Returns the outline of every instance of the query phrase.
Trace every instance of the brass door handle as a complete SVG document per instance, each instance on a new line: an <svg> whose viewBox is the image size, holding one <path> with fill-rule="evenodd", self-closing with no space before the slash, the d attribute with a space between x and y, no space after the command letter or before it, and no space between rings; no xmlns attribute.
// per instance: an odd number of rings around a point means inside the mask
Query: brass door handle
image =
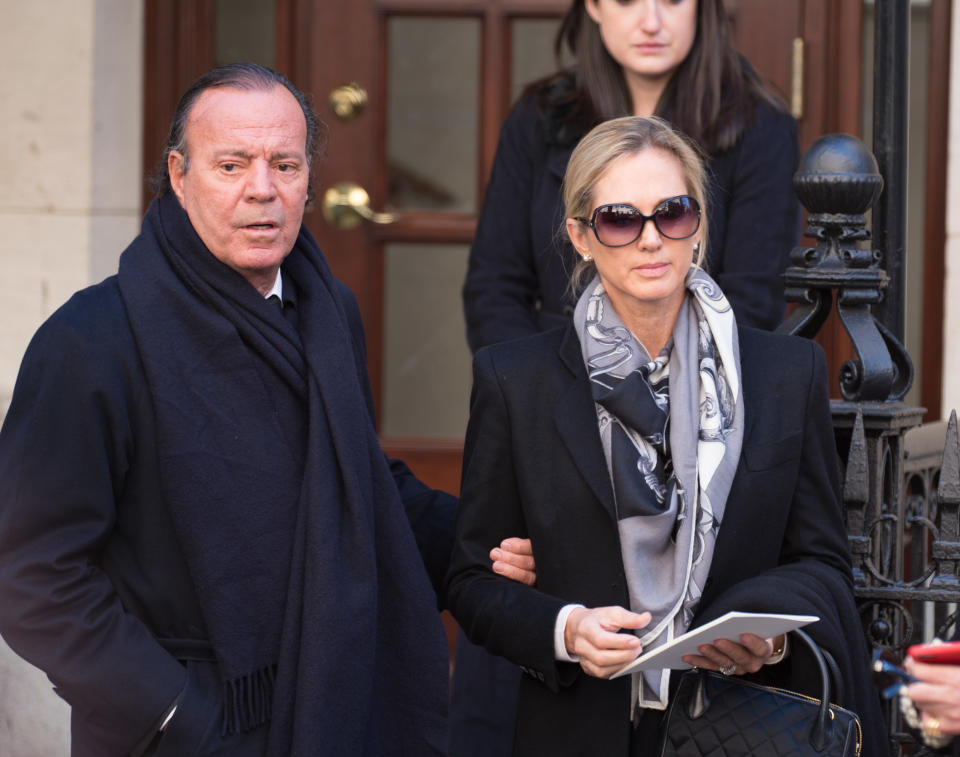
<svg viewBox="0 0 960 757"><path fill-rule="evenodd" d="M370 207L370 199L368 193L360 185L350 182L340 182L326 190L323 197L322 210L324 218L332 225L337 228L346 230L356 228L365 220L378 224L389 224L395 222L399 216L392 213L373 211Z"/></svg>
<svg viewBox="0 0 960 757"><path fill-rule="evenodd" d="M350 121L362 113L366 106L368 99L366 91L354 82L336 88L330 93L329 100L330 105L336 116L344 121Z"/></svg>

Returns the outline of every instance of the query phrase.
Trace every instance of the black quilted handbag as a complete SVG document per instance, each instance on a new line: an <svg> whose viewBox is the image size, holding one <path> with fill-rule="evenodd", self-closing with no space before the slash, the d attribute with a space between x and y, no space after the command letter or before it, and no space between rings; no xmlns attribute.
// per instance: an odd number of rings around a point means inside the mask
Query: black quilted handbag
<svg viewBox="0 0 960 757"><path fill-rule="evenodd" d="M805 632L797 630L792 633L809 646L819 667L822 683L821 700L786 690L763 686L710 671L695 670L684 673L665 716L661 757L842 757L858 757L863 739L861 725L855 713L830 703L830 679L825 658L818 646Z"/></svg>

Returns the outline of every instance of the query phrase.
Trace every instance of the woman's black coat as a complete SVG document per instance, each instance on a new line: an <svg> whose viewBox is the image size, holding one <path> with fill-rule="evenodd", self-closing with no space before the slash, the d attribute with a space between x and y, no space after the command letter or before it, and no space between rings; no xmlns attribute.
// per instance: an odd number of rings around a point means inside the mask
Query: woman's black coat
<svg viewBox="0 0 960 757"><path fill-rule="evenodd" d="M455 549L448 578L448 605L470 639L521 666L525 673L521 686L514 754L523 755L628 755L630 733L629 679L606 681L586 676L576 664L554 661L554 624L558 611L567 603L629 606L611 484L600 441L596 412L575 331L570 327L488 348L477 354ZM867 670L868 659L853 599L849 555L839 499L837 455L830 420L824 355L813 341L740 328L745 433L741 458L731 489L695 626L730 609L818 614L822 619L809 632L843 664L848 704L864 716L869 748L878 748L880 715ZM536 589L492 574L488 549L510 535L531 538L537 567ZM779 684L802 688L813 687L800 649L787 661L762 672Z"/></svg>

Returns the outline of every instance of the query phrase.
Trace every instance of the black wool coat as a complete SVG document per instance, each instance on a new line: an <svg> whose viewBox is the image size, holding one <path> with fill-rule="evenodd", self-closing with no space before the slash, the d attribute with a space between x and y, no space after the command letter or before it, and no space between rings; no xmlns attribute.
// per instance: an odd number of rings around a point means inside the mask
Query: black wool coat
<svg viewBox="0 0 960 757"><path fill-rule="evenodd" d="M454 553L448 578L448 605L470 640L524 668L513 749L515 755L628 755L630 736L630 677L608 681L589 677L575 664L554 660L554 622L565 604L629 606L612 487L599 435L596 411L577 338L572 326L491 347L477 352ZM848 705L862 712L871 748L881 741L878 702L869 680L867 652L853 600L850 562L839 497L839 473L831 422L823 351L812 341L740 328L745 433L741 457L725 509L708 578L694 627L730 609L816 614L823 620L809 627L811 635L843 663ZM531 538L537 567L536 589L503 578L490 571L489 548L509 535ZM817 692L799 649L794 657L762 672L772 683Z"/></svg>
<svg viewBox="0 0 960 757"><path fill-rule="evenodd" d="M568 280L576 259L563 229L562 180L574 146L553 143L534 95L518 100L502 127L496 156L470 255L463 295L468 341L472 350L563 325L572 315L575 302L567 292ZM708 163L709 242L705 268L721 286L742 324L768 329L778 326L785 313L783 274L791 248L799 242L800 207L791 187L798 160L796 123L792 116L757 101L752 123L735 147L711 157Z"/></svg>
<svg viewBox="0 0 960 757"><path fill-rule="evenodd" d="M158 641L176 638L181 649L195 643L202 650L207 635L198 598L161 493L154 410L116 277L77 293L38 330L24 357L11 405L0 435L0 633L16 652L46 672L59 693L72 707L72 754L76 757L117 757L139 751L148 743L168 708L189 680L208 682L204 691L191 691L190 705L179 709L169 728L183 731L219 730L219 681L215 670L188 676L188 668ZM448 562L456 499L422 485L401 461L390 461L390 468L430 577L439 590ZM359 311L352 295L342 283L338 293L345 306L355 349L363 356L364 343ZM262 755L262 746L240 737L229 746L233 755ZM368 418L357 418L359 424L374 418L366 375L359 382L367 390Z"/></svg>

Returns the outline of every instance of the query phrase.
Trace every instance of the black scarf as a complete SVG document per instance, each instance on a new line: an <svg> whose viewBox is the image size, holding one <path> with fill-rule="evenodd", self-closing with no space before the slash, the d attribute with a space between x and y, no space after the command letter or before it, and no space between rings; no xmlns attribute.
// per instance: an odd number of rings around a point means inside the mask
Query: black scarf
<svg viewBox="0 0 960 757"><path fill-rule="evenodd" d="M176 198L170 193L153 202L145 217L142 232L120 258L119 283L143 364L155 413L163 492L199 597L225 688L224 732L247 730L270 719L269 756L328 754L372 755L442 753L447 683L446 644L433 593L394 482L376 436L368 404L365 364L355 345L337 284L312 236L303 228L282 269L296 288L299 329L295 328L241 276L212 256L200 240Z"/></svg>

